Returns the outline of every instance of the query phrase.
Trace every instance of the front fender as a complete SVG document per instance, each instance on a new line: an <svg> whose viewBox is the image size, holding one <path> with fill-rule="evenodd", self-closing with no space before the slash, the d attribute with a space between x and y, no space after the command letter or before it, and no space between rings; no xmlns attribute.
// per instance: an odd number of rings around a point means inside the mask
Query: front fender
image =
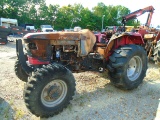
<svg viewBox="0 0 160 120"><path fill-rule="evenodd" d="M32 68L27 65L25 56L23 50L22 40L20 39L18 40L16 40L16 53L19 60L21 64L22 68L28 75L32 73L31 72L34 70Z"/></svg>

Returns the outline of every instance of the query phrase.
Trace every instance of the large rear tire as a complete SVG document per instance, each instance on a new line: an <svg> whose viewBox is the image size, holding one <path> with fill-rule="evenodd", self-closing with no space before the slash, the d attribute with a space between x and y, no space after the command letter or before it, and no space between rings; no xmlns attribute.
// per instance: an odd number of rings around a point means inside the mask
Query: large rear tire
<svg viewBox="0 0 160 120"><path fill-rule="evenodd" d="M15 71L16 76L21 80L24 82L27 82L28 78L28 74L24 71L19 60L17 59L15 63L14 69Z"/></svg>
<svg viewBox="0 0 160 120"><path fill-rule="evenodd" d="M156 42L158 43L157 44L154 50L154 59L156 65L157 63L160 67L160 40Z"/></svg>
<svg viewBox="0 0 160 120"><path fill-rule="evenodd" d="M117 87L123 89L130 90L138 87L142 82L146 74L147 66L147 55L143 48L141 46L135 45L126 45L121 47L116 50L114 50L114 52L109 58L109 65L112 69L113 67L113 72L112 70L108 72L110 79L111 83L112 83Z"/></svg>
<svg viewBox="0 0 160 120"><path fill-rule="evenodd" d="M57 64L50 64L46 66L44 66L33 73L29 80L26 84L24 91L24 97L27 108L34 114L37 116L44 117L50 117L57 114L63 110L65 108L66 108L73 96L75 91L75 80L73 74L68 69L61 65Z"/></svg>

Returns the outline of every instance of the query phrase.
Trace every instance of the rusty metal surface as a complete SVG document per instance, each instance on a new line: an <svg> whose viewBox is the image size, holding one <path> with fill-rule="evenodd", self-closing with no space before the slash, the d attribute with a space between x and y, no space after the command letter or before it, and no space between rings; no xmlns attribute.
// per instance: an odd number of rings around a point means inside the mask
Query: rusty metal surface
<svg viewBox="0 0 160 120"><path fill-rule="evenodd" d="M146 34L144 39L148 41L146 41L145 49L148 53L148 57L149 59L153 56L154 52L155 49L154 49L157 44L157 41L160 40L160 32L159 31L155 31L149 34Z"/></svg>
<svg viewBox="0 0 160 120"><path fill-rule="evenodd" d="M57 49L58 47L63 49L63 52L70 51L70 52L72 51L77 52L77 57L89 55L87 54L92 50L94 45L96 41L96 37L95 36L90 30L86 29L85 29L78 32L57 32L43 33L45 32L37 33L30 33L24 36L23 38L25 43L35 43L37 47L37 49L31 50L32 55L37 57L41 57L45 58L46 56L46 49L47 45L51 45L55 47ZM77 51L73 50L68 50L64 49L64 46L66 46L65 48L70 45L72 45L77 47L78 48Z"/></svg>
<svg viewBox="0 0 160 120"><path fill-rule="evenodd" d="M159 39L160 41L160 31L158 31L158 32L155 39L156 43Z"/></svg>
<svg viewBox="0 0 160 120"><path fill-rule="evenodd" d="M115 42L115 40L120 38L121 40L121 36L122 37L126 35L131 35L127 32L123 32L125 33L117 34L119 35L113 34L108 44L107 45L106 50L105 48L105 53L104 57L107 58L108 55L109 57L109 52L111 51L115 44L114 40Z"/></svg>
<svg viewBox="0 0 160 120"><path fill-rule="evenodd" d="M37 48L38 49L30 49L27 47L29 43L27 43L25 44L26 48L26 50L31 52L31 56L33 57L40 58L44 60L47 59L47 48L49 44L50 46L49 41L49 40L39 42L38 40L33 40L33 43L35 43Z"/></svg>
<svg viewBox="0 0 160 120"><path fill-rule="evenodd" d="M79 40L81 35L81 32L41 32L37 33L30 33L25 36L24 35L24 39L40 39L55 40Z"/></svg>
<svg viewBox="0 0 160 120"><path fill-rule="evenodd" d="M86 29L82 32L80 44L81 49L80 47L81 52L80 50L80 56L85 56L92 50L94 45L95 45L96 41L96 38L94 34L90 31Z"/></svg>
<svg viewBox="0 0 160 120"><path fill-rule="evenodd" d="M155 34L145 34L144 37L145 40L152 40L156 37Z"/></svg>
<svg viewBox="0 0 160 120"><path fill-rule="evenodd" d="M97 47L96 50L99 54L103 56L104 59L105 57L105 51L106 47Z"/></svg>
<svg viewBox="0 0 160 120"><path fill-rule="evenodd" d="M110 53L112 49L116 49L118 47L122 45L129 44L144 44L144 42L141 35L142 34L130 32L124 32L120 34L115 35L117 34L113 34L108 44L107 45L106 50L105 48L105 53L104 57L106 58L111 55L110 54Z"/></svg>
<svg viewBox="0 0 160 120"><path fill-rule="evenodd" d="M95 41L95 36L92 32L87 29L83 29L85 30L82 30L78 32L46 32L34 33L30 33L24 36L23 39L31 39L44 40L42 39L46 40L50 40L50 43L54 45L57 44L57 45L61 43L57 43L60 41L66 41L71 40L69 41L73 40L75 41L78 40L84 40L93 39L91 40Z"/></svg>

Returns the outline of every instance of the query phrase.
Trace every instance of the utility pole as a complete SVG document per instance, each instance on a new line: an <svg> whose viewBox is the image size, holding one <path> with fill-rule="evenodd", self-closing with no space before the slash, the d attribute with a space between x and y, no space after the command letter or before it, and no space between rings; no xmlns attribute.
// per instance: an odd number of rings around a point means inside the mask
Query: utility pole
<svg viewBox="0 0 160 120"><path fill-rule="evenodd" d="M103 15L102 18L102 28L101 33L103 30L103 24L105 15Z"/></svg>

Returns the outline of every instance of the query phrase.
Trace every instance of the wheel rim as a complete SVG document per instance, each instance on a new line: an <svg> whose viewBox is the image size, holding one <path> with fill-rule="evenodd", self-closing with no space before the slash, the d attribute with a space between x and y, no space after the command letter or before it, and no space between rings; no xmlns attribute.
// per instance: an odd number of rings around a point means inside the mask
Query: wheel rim
<svg viewBox="0 0 160 120"><path fill-rule="evenodd" d="M67 85L64 81L60 80L56 80L52 81L46 85L42 91L41 96L41 100L42 104L48 107L52 107L56 106L62 102L66 96L67 92Z"/></svg>
<svg viewBox="0 0 160 120"><path fill-rule="evenodd" d="M133 56L135 57L131 58L128 64L127 73L127 75L130 81L135 81L140 75L142 71L142 61L140 57L138 56Z"/></svg>

